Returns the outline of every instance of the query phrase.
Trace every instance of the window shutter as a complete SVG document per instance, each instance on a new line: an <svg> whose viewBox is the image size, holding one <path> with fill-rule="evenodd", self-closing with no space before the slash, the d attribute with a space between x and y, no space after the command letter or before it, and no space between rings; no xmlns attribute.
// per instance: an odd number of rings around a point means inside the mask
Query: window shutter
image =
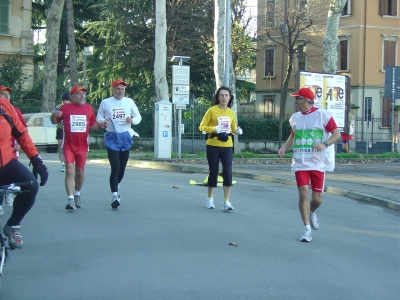
<svg viewBox="0 0 400 300"><path fill-rule="evenodd" d="M384 62L383 69L384 69L388 66L394 66L395 64L395 60L396 52L395 54L396 46L396 42L394 41L385 40L384 43Z"/></svg>
<svg viewBox="0 0 400 300"><path fill-rule="evenodd" d="M397 0L392 0L390 4L391 4L390 11L390 15L392 16L396 16L397 14Z"/></svg>
<svg viewBox="0 0 400 300"><path fill-rule="evenodd" d="M0 33L7 34L9 33L9 28L8 23L9 25L9 1L7 0L0 0Z"/></svg>
<svg viewBox="0 0 400 300"><path fill-rule="evenodd" d="M348 46L348 42L347 40L344 40L340 41L340 70L348 70L347 61L348 61L347 57L348 53L347 52Z"/></svg>
<svg viewBox="0 0 400 300"><path fill-rule="evenodd" d="M387 15L386 6L387 8L387 1L389 0L380 0L379 3L379 13L381 16L386 15Z"/></svg>
<svg viewBox="0 0 400 300"><path fill-rule="evenodd" d="M391 125L391 113L390 109L391 105L391 99L387 99L383 98L382 101L382 126L384 126L386 127Z"/></svg>
<svg viewBox="0 0 400 300"><path fill-rule="evenodd" d="M395 66L395 62L396 54L395 52L396 48L396 42L394 41L389 41L389 66Z"/></svg>

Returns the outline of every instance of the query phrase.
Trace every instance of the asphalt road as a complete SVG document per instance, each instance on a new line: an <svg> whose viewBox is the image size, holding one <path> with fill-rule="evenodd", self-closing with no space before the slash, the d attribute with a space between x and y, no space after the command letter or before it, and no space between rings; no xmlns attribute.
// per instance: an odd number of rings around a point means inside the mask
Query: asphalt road
<svg viewBox="0 0 400 300"><path fill-rule="evenodd" d="M189 180L204 181L204 175L134 168L128 168L121 187L122 203L120 209L111 211L108 181L109 165L89 162L86 171L86 180L82 194L83 208L73 212L64 211L66 196L64 188L64 173L59 172L59 163L45 157L51 175L46 187L41 187L35 206L23 221L21 229L24 237L24 248L11 253L12 257L4 272L1 299L23 300L104 299L230 299L400 299L400 255L400 212L327 193L318 214L321 229L313 232L313 241L309 243L298 242L303 228L297 206L297 187L288 185L238 178L231 195L234 212L222 212L222 189L215 190L216 210L205 209L206 188L189 184ZM4 221L11 211L5 208ZM231 242L239 243L238 247L230 246Z"/></svg>

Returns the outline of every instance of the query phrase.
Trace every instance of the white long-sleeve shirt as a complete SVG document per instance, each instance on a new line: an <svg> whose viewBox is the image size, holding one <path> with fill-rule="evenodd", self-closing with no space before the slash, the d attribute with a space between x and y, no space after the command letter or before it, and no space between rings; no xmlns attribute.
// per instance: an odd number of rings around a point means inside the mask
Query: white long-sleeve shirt
<svg viewBox="0 0 400 300"><path fill-rule="evenodd" d="M136 125L141 122L142 118L136 105L132 99L124 97L119 100L113 97L105 99L101 102L97 115L97 122L105 122L108 118L110 121L108 125L107 131L111 131L122 132L128 131L132 137L135 133L131 127L131 125ZM127 117L132 117L132 124L126 122ZM110 123L113 122L114 126Z"/></svg>

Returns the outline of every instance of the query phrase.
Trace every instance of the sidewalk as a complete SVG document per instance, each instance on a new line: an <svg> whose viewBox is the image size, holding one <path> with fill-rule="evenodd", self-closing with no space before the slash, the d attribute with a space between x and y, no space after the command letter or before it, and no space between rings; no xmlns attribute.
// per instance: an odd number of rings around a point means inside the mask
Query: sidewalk
<svg viewBox="0 0 400 300"><path fill-rule="evenodd" d="M352 199L371 203L386 207L391 209L400 210L400 164L398 160L392 160L384 161L380 160L372 161L365 161L357 160L352 162L346 161L337 161L334 173L326 173L325 192L342 196ZM290 160L279 160L259 159L234 159L233 172L233 178L244 178L290 185L296 185L294 175L290 170ZM132 156L127 165L133 167L151 169L159 169L187 173L208 173L208 166L205 159L200 159L143 160Z"/></svg>

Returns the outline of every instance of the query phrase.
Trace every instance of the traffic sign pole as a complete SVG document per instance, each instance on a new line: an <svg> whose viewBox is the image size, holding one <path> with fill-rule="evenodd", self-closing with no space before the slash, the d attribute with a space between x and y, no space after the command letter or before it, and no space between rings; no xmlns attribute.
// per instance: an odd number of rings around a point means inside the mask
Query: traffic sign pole
<svg viewBox="0 0 400 300"><path fill-rule="evenodd" d="M175 104L175 108L178 112L178 126L177 124L178 132L178 158L181 158L181 138L182 132L181 128L182 118L182 109L186 109L186 105L189 104L190 82L190 66L183 66L183 62L187 61L191 58L189 57L175 56L170 60L174 62L179 62L179 65L174 65L172 71L172 82L173 88L172 99L172 103Z"/></svg>

